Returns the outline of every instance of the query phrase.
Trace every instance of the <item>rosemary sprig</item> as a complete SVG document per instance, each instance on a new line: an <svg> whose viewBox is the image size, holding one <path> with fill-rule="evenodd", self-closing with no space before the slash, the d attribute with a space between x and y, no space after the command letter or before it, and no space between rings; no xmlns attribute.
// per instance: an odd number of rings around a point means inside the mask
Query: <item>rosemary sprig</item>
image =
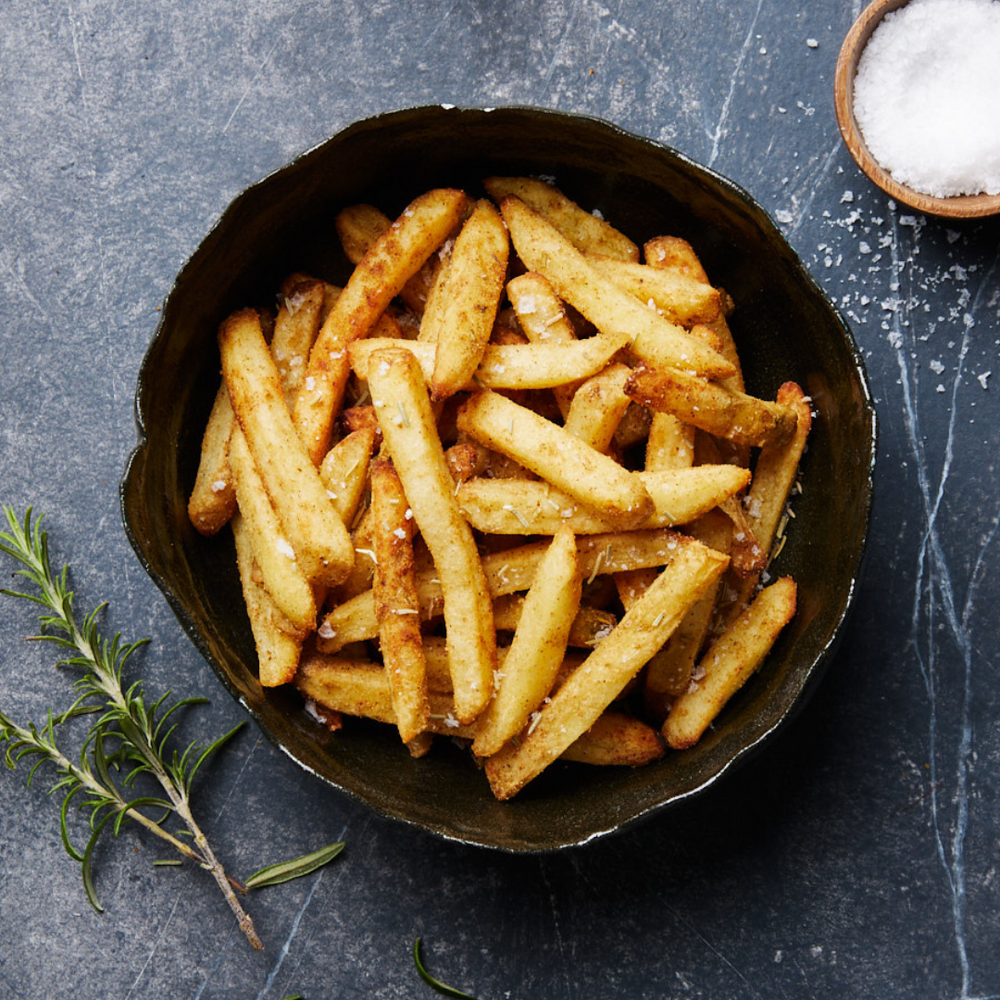
<svg viewBox="0 0 1000 1000"><path fill-rule="evenodd" d="M257 950L263 947L233 888L245 893L247 889L226 874L190 810L191 784L202 765L240 729L243 723L205 747L193 742L181 753L168 745L177 727L171 716L183 707L204 703L204 698L180 699L167 707L170 691L148 706L140 681L124 687L123 670L129 658L146 640L123 645L119 633L111 640L102 637L96 625L103 603L78 623L73 610L73 594L68 587L68 567L55 575L49 561L47 535L29 508L21 522L9 506L3 507L10 531L0 533L0 549L23 566L15 573L37 586L39 594L3 589L0 593L38 603L45 609L38 617L43 630L35 639L53 642L67 652L59 664L79 668L81 675L75 683L76 699L69 708L58 714L49 713L44 727L19 725L0 711L0 743L8 743L4 759L11 769L22 759L36 757L28 776L28 785L41 764L52 763L57 775L49 793L63 793L59 827L67 854L80 863L87 898L100 911L90 871L95 845L106 827L117 835L126 822L136 822L212 874L249 941ZM74 717L92 713L98 714L85 739L76 764L56 744L56 729ZM90 837L82 853L72 844L66 818L72 801L80 797L82 809L90 809ZM189 846L162 826L171 814L182 821L194 844ZM162 794L134 794L136 780L145 775L156 781ZM160 811L160 818L151 818L144 810Z"/></svg>

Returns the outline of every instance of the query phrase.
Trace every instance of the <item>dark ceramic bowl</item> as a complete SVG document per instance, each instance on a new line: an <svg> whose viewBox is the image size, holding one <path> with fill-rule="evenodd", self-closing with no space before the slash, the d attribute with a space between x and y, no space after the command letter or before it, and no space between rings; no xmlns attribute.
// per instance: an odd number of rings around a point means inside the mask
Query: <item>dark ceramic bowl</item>
<svg viewBox="0 0 1000 1000"><path fill-rule="evenodd" d="M776 732L813 690L830 659L853 598L869 521L876 423L861 359L848 329L764 211L736 185L665 147L591 118L525 108L485 110L427 107L386 114L352 125L238 196L177 276L141 370L137 392L138 445L129 462L120 492L126 531L143 565L165 594L188 634L227 687L271 740L309 771L382 813L458 841L517 852L549 851L605 835L704 790ZM270 302L283 275L298 269L343 282L349 272L333 231L334 214L345 205L366 200L394 216L417 194L433 186L459 186L480 194L480 177L495 173L550 175L567 194L640 242L658 234L680 235L693 243L714 282L730 291L738 306L732 321L751 392L771 398L781 382L794 378L811 394L818 415L801 472L804 490L775 569L799 581L799 611L760 671L730 703L698 746L637 770L556 763L511 802L498 803L467 754L442 740L425 759L412 760L390 728L350 719L346 730L330 737L309 718L292 688L262 690L256 679L254 648L240 593L229 532L209 541L195 534L186 517L186 500L196 472L201 435L220 376L215 328L234 308Z"/></svg>

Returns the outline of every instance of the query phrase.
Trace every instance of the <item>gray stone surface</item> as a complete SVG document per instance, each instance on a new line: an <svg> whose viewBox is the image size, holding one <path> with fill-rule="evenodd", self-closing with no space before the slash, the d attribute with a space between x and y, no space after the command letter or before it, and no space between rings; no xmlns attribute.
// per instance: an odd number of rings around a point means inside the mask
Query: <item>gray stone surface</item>
<svg viewBox="0 0 1000 1000"><path fill-rule="evenodd" d="M837 660L807 711L764 753L702 799L613 839L548 858L511 858L442 842L381 818L312 780L248 728L219 759L196 802L219 853L237 874L343 836L349 846L337 865L249 900L266 950L250 951L211 882L199 870L151 867L162 850L134 832L100 848L95 871L105 914L92 911L58 837L57 806L20 770L0 776L0 996L5 1000L194 1000L425 996L408 951L421 934L434 971L483 998L988 997L1000 995L997 849L1000 760L995 609L1000 598L1000 473L995 456L1000 409L1000 229L996 221L954 225L894 206L856 170L840 143L830 99L836 51L861 2L510 0L501 6L467 0L351 3L310 0L147 0L4 0L0 23L0 500L46 513L56 559L72 563L81 608L108 599L107 629L155 639L140 660L150 690L204 691L213 701L185 723L189 736L218 734L242 718L134 558L119 521L116 486L135 437L131 403L136 373L172 276L238 190L356 118L411 103L532 104L595 114L667 143L734 178L772 211L818 280L844 311L866 356L883 430L871 549L856 615ZM0 602L0 706L18 718L37 718L69 693L48 648L20 642L36 628L29 606Z"/></svg>

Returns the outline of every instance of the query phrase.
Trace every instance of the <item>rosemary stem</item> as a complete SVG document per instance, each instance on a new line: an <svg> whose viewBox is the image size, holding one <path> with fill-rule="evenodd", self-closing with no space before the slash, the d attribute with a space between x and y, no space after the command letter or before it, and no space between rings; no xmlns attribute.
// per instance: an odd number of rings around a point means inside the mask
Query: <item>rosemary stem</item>
<svg viewBox="0 0 1000 1000"><path fill-rule="evenodd" d="M177 811L191 832L199 849L204 857L204 866L212 874L237 920L242 931L256 950L263 950L263 945L255 930L251 918L244 910L235 894L231 881L220 862L216 858L207 839L196 822L188 807L186 798L177 805Z"/></svg>

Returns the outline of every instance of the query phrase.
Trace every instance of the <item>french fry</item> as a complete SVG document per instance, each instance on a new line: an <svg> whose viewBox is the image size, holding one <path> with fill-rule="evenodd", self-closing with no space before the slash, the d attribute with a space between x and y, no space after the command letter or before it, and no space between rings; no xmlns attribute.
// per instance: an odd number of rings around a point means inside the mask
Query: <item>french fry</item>
<svg viewBox="0 0 1000 1000"><path fill-rule="evenodd" d="M230 453L236 486L236 495L241 515L241 532L254 552L254 560L260 572L263 586L301 639L316 627L317 609L314 592L284 533L253 460L242 431L236 427L231 440Z"/></svg>
<svg viewBox="0 0 1000 1000"><path fill-rule="evenodd" d="M642 721L627 713L608 710L601 714L590 729L583 734L562 753L561 759L581 763L605 766L641 766L662 758L666 748L664 742L657 731Z"/></svg>
<svg viewBox="0 0 1000 1000"><path fill-rule="evenodd" d="M393 704L388 675L383 665L369 661L327 657L322 654L304 652L294 679L295 685L305 696L330 709L349 715L372 719L398 728L398 721ZM475 736L475 725L462 725L457 719L451 694L431 691L428 696L430 710L427 725L430 732L468 738Z"/></svg>
<svg viewBox="0 0 1000 1000"><path fill-rule="evenodd" d="M584 648L594 647L606 636L617 623L617 617L612 613L586 605L581 605L571 624L567 643L569 647ZM515 593L496 598L493 603L495 627L497 631L513 631L517 628L523 608L525 598L523 594Z"/></svg>
<svg viewBox="0 0 1000 1000"><path fill-rule="evenodd" d="M432 400L444 399L464 388L478 367L492 330L507 274L508 238L502 218L492 203L482 199L476 205L455 241L442 295L444 306L439 329L434 341L436 345L434 372L430 385Z"/></svg>
<svg viewBox="0 0 1000 1000"><path fill-rule="evenodd" d="M407 744L426 728L430 709L427 695L426 666L423 650L414 569L412 514L398 476L391 462L377 458L371 466L372 500L376 562L373 590L382 656L389 679L393 706L401 739Z"/></svg>
<svg viewBox="0 0 1000 1000"><path fill-rule="evenodd" d="M678 547L675 557L604 641L564 683L541 710L530 732L523 733L516 745L512 742L486 760L485 771L496 798L509 799L540 773L596 722L603 711L612 703L647 660L664 644L691 606L724 569L729 559L692 540Z"/></svg>
<svg viewBox="0 0 1000 1000"><path fill-rule="evenodd" d="M391 226L391 220L375 207L365 204L356 204L343 209L335 218L335 227L346 255L352 264L358 265L368 251ZM410 278L403 285L400 295L407 307L418 316L423 312L432 279L432 261L428 261Z"/></svg>
<svg viewBox="0 0 1000 1000"><path fill-rule="evenodd" d="M331 449L324 458L319 470L320 478L334 509L345 524L350 524L355 517L366 486L369 464L377 434L373 427L363 427L350 433Z"/></svg>
<svg viewBox="0 0 1000 1000"><path fill-rule="evenodd" d="M372 245L356 268L321 329L311 351L302 393L298 397L294 413L295 423L314 463L318 464L329 447L334 419L341 405L349 371L346 349L350 343L367 335L390 302L456 226L467 205L465 193L449 189L436 189L415 199L389 229Z"/></svg>
<svg viewBox="0 0 1000 1000"><path fill-rule="evenodd" d="M670 702L687 689L698 656L708 635L719 589L723 582L721 578L714 582L691 608L665 646L652 657L647 665L644 677L643 693L646 710L655 718L663 720L666 716ZM729 550L733 527L726 516L716 510L701 518L688 528L692 536L717 551L725 553Z"/></svg>
<svg viewBox="0 0 1000 1000"><path fill-rule="evenodd" d="M796 606L796 584L788 577L783 577L759 593L752 603L719 639L714 642L701 659L690 688L674 702L663 728L663 733L669 745L676 749L683 749L694 745L732 696L758 668L776 640L779 633L794 615Z"/></svg>
<svg viewBox="0 0 1000 1000"><path fill-rule="evenodd" d="M303 384L308 356L320 326L325 297L325 286L323 282L313 279L306 279L293 286L287 295L283 296L276 316L274 333L271 342L271 349L279 374L286 403L291 411Z"/></svg>
<svg viewBox="0 0 1000 1000"><path fill-rule="evenodd" d="M776 399L793 410L797 417L796 427L792 439L782 445L762 448L756 463L753 481L744 501L749 525L758 546L771 560L776 554L776 539L811 427L812 416L809 399L795 382L787 382L779 388ZM761 574L755 572L737 583L735 597L723 611L720 624L724 626L745 607L758 583Z"/></svg>
<svg viewBox="0 0 1000 1000"><path fill-rule="evenodd" d="M578 534L597 534L615 530L616 521L597 512L561 491L553 489L547 482L485 479L471 479L460 485L455 494L466 520L478 531L506 535L554 534L560 525L566 525ZM641 524L642 528L659 528L688 523L745 488L751 479L750 471L729 465L715 465L635 474L653 500L654 512Z"/></svg>
<svg viewBox="0 0 1000 1000"><path fill-rule="evenodd" d="M637 263L618 260L597 254L585 254L586 259L597 271L645 304L652 304L660 314L673 323L686 327L713 321L719 316L721 310L719 293L709 285L679 273Z"/></svg>
<svg viewBox="0 0 1000 1000"><path fill-rule="evenodd" d="M478 387L501 389L528 389L558 387L571 381L586 378L602 370L608 362L627 342L625 335L607 336L602 335L571 343L519 344L487 344L482 352L479 364L471 378L462 385L463 389L472 390ZM397 346L407 350L415 356L426 379L433 378L439 346L430 342L418 341L394 341L383 338L368 338L352 344L348 351L351 367L359 379L367 379L372 355L388 346Z"/></svg>
<svg viewBox="0 0 1000 1000"><path fill-rule="evenodd" d="M579 609L582 584L573 533L563 525L556 533L547 552L540 562L531 588L527 594L519 621L492 699L479 721L472 752L480 756L488 756L498 751L503 744L522 730L552 688L566 652L571 625Z"/></svg>
<svg viewBox="0 0 1000 1000"><path fill-rule="evenodd" d="M615 462L562 428L494 392L485 391L473 394L459 413L458 426L460 430L481 443L514 459L584 505L600 509L604 517L622 529L633 528L643 523L653 512L654 505L641 481Z"/></svg>
<svg viewBox="0 0 1000 1000"><path fill-rule="evenodd" d="M484 187L498 204L508 195L516 196L544 218L578 249L600 253L623 260L638 261L640 252L634 243L608 223L594 214L586 211L553 186L536 179L525 177L503 177L495 176L484 179Z"/></svg>
<svg viewBox="0 0 1000 1000"><path fill-rule="evenodd" d="M249 619L258 657L258 674L261 685L265 687L275 687L290 682L296 673L301 651L301 637L284 630L285 617L277 608L269 592L254 579L255 560L252 542L245 528L241 514L237 511L232 520L232 527L236 548L238 569Z"/></svg>
<svg viewBox="0 0 1000 1000"><path fill-rule="evenodd" d="M327 496L321 480L293 426L274 361L264 341L256 311L246 309L225 320L218 332L223 371L232 406L263 482L294 554L310 582L334 586L350 572L354 557L349 535Z"/></svg>
<svg viewBox="0 0 1000 1000"><path fill-rule="evenodd" d="M670 413L653 412L646 445L645 468L650 471L666 469L690 467L694 462L695 440L694 434L695 428L682 422Z"/></svg>
<svg viewBox="0 0 1000 1000"><path fill-rule="evenodd" d="M577 339L576 331L567 316L562 303L547 280L540 274L529 271L510 280L507 285L507 294L522 330L532 343L570 343ZM567 416L576 387L575 383L553 387L554 396L563 418Z"/></svg>
<svg viewBox="0 0 1000 1000"><path fill-rule="evenodd" d="M235 487L228 457L229 443L234 423L234 417L224 380L216 395L202 439L200 459L195 483L188 502L188 513L191 523L199 533L207 537L215 535L231 518L237 509Z"/></svg>
<svg viewBox="0 0 1000 1000"><path fill-rule="evenodd" d="M630 369L626 365L615 363L609 365L600 372L578 386L565 419L564 429L604 454L608 451L616 430L631 402L630 398L624 393L624 385L630 373Z"/></svg>
<svg viewBox="0 0 1000 1000"><path fill-rule="evenodd" d="M412 355L402 349L388 349L374 354L368 380L384 437L422 536L431 552L441 583L455 694L456 714L463 723L471 722L487 705L492 689L496 655L491 601L475 541L454 497L454 488L438 436L422 374Z"/></svg>
<svg viewBox="0 0 1000 1000"><path fill-rule="evenodd" d="M662 317L599 273L577 250L548 223L517 198L507 197L500 204L517 252L528 267L543 274L559 296L569 303L604 333L625 331L629 334L632 352L644 359L653 357L660 363L667 358L673 365L711 377L724 377L733 373L733 366L703 341Z"/></svg>
<svg viewBox="0 0 1000 1000"><path fill-rule="evenodd" d="M709 279L700 260L689 242L680 238L671 236L660 236L646 242L643 247L643 256L647 265L675 271L682 275L705 284L709 284Z"/></svg>
<svg viewBox="0 0 1000 1000"><path fill-rule="evenodd" d="M796 421L794 409L777 401L773 403L732 390L693 375L675 370L639 368L633 371L624 389L633 400L654 409L671 413L687 424L701 429L710 434L749 446L778 445L785 443L794 433Z"/></svg>

